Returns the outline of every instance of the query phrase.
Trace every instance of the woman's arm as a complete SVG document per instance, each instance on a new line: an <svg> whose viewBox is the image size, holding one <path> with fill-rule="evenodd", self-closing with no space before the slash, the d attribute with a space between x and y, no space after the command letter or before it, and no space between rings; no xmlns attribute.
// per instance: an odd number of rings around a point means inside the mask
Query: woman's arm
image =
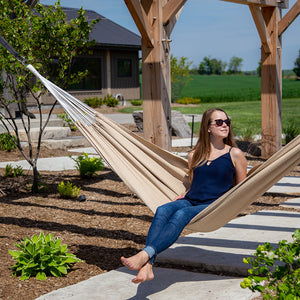
<svg viewBox="0 0 300 300"><path fill-rule="evenodd" d="M195 150L193 150L189 152L188 157L188 167L190 168L191 163L194 151ZM187 192L188 192L188 187L187 190L183 193L175 197L173 200L174 201L184 198Z"/></svg>
<svg viewBox="0 0 300 300"><path fill-rule="evenodd" d="M244 180L247 176L247 161L242 151L238 148L233 147L231 151L232 158L235 168L236 174L235 179L236 177L236 181L235 184L237 184Z"/></svg>

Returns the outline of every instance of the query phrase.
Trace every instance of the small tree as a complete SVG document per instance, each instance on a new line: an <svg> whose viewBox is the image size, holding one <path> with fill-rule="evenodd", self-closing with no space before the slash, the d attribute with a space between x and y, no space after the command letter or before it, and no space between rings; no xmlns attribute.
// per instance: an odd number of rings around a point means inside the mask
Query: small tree
<svg viewBox="0 0 300 300"><path fill-rule="evenodd" d="M204 57L202 62L200 62L199 69L199 74L204 74L209 75L213 74L213 64L210 58L210 56L206 56Z"/></svg>
<svg viewBox="0 0 300 300"><path fill-rule="evenodd" d="M300 51L299 49L299 54L297 58L294 63L295 67L293 70L296 74L297 77L300 77Z"/></svg>
<svg viewBox="0 0 300 300"><path fill-rule="evenodd" d="M219 60L215 58L211 58L210 56L206 56L202 59L204 60L200 62L198 73L202 75L207 74L205 75L210 75L214 74L216 75L220 75L225 71L227 64L226 62L222 62L222 60Z"/></svg>
<svg viewBox="0 0 300 300"><path fill-rule="evenodd" d="M34 11L23 0L10 0L8 5L6 0L0 0L0 33L13 47L18 53L27 59L26 63L31 64L46 77L63 88L78 82L88 73L86 72L71 73L72 58L81 54L93 44L89 40L89 34L93 26L99 20L94 20L89 23L86 18L84 10L80 9L76 18L67 23L65 14L61 8L59 0L54 6L45 7L39 4L36 5ZM0 69L2 73L0 84L4 92L0 94L0 105L7 111L9 118L5 121L5 114L0 111L0 120L9 135L12 129L16 138L16 145L33 169L33 181L32 192L38 192L38 177L37 162L40 150L41 138L56 103L54 103L43 125L42 105L41 96L46 93L44 86L12 55L4 48L0 46ZM35 147L32 142L31 137L30 115L25 116L21 114L22 123L28 138L28 152L24 150L20 140L18 128L9 108L10 103L15 103L20 111L24 111L21 106L26 106L27 95L31 95L35 102L36 108L39 112L40 122L38 141ZM28 1L30 4L35 1Z"/></svg>
<svg viewBox="0 0 300 300"><path fill-rule="evenodd" d="M228 73L231 74L236 74L241 73L241 71L242 63L243 59L235 56L233 56L230 60L228 68Z"/></svg>
<svg viewBox="0 0 300 300"><path fill-rule="evenodd" d="M189 59L185 57L182 57L179 59L171 55L171 87L172 99L175 103L184 86L191 80L190 76L189 67L191 66L192 62L187 60Z"/></svg>
<svg viewBox="0 0 300 300"><path fill-rule="evenodd" d="M259 64L256 70L260 78L261 76L261 61L259 61Z"/></svg>

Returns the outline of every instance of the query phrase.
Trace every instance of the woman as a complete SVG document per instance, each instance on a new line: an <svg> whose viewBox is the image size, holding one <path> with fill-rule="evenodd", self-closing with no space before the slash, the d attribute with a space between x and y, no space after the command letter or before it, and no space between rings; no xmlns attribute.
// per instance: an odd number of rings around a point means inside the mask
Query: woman
<svg viewBox="0 0 300 300"><path fill-rule="evenodd" d="M168 248L177 240L185 226L191 221L191 219L231 188L246 178L247 162L241 150L235 147L232 133L230 120L225 112L220 109L209 109L203 115L199 134L199 138L197 143L188 156L189 176L191 184L189 189L183 194L178 196L171 202L157 208L156 212L149 230L145 248L135 255L128 258L121 257L122 263L130 269L139 271L137 276L131 281L134 283L140 283L154 278L152 267L157 254Z"/></svg>

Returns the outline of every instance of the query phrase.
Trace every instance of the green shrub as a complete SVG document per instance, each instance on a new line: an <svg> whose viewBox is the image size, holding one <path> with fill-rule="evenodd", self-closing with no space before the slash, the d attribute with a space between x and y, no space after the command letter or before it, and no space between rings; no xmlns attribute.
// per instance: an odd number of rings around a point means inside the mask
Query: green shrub
<svg viewBox="0 0 300 300"><path fill-rule="evenodd" d="M256 251L253 258L244 259L244 263L253 265L248 271L250 275L241 282L241 288L248 288L253 292L257 291L261 293L264 299L300 299L300 238L300 231L298 228L293 235L293 240L290 244L285 240L280 241L277 248L274 251L269 242L259 246Z"/></svg>
<svg viewBox="0 0 300 300"><path fill-rule="evenodd" d="M69 126L71 130L72 131L76 131L77 129L77 128L74 123L72 119L70 118L69 117L66 113L63 113L56 115L63 120L63 126L66 127L64 126Z"/></svg>
<svg viewBox="0 0 300 300"><path fill-rule="evenodd" d="M136 106L141 106L143 102L142 100L132 100L131 103L131 105Z"/></svg>
<svg viewBox="0 0 300 300"><path fill-rule="evenodd" d="M242 141L253 142L254 138L254 130L251 128L247 127L242 129L240 134L240 138Z"/></svg>
<svg viewBox="0 0 300 300"><path fill-rule="evenodd" d="M60 195L60 197L65 199L76 198L79 196L80 188L74 185L74 186L68 181L66 185L63 181L59 184L58 185L58 191Z"/></svg>
<svg viewBox="0 0 300 300"><path fill-rule="evenodd" d="M285 138L287 144L288 143L300 134L300 130L299 127L297 127L294 121L289 121L287 125L283 127L283 133L285 134Z"/></svg>
<svg viewBox="0 0 300 300"><path fill-rule="evenodd" d="M14 149L16 148L16 144L17 140L15 136L13 135L11 136L7 133L3 133L1 134L0 135L0 150L8 151L9 152ZM15 140L15 143L14 142Z"/></svg>
<svg viewBox="0 0 300 300"><path fill-rule="evenodd" d="M201 99L198 99L190 97L183 97L185 98L178 99L176 102L176 103L181 104L186 104L184 105L193 104L199 104L201 103Z"/></svg>
<svg viewBox="0 0 300 300"><path fill-rule="evenodd" d="M104 104L103 101L103 99L102 98L94 97L90 97L92 98L88 98L84 99L84 103L85 103L90 106L90 107L95 108L99 107Z"/></svg>
<svg viewBox="0 0 300 300"><path fill-rule="evenodd" d="M13 259L17 261L15 265L11 268L13 271L13 276L21 276L19 280L24 280L28 279L32 276L36 276L36 279L45 281L47 276L52 275L56 277L61 277L67 274L68 269L76 262L82 262L82 260L78 259L75 255L68 253L67 245L62 245L60 239L54 238L51 233L45 236L42 231L38 237L35 233L31 239L27 237L19 243L15 243L15 246L21 251L12 250L8 250L11 255L12 255Z"/></svg>
<svg viewBox="0 0 300 300"><path fill-rule="evenodd" d="M79 171L80 175L81 178L87 177L89 178L95 175L96 172L104 169L104 164L101 158L94 157L90 158L87 153L83 153L83 155L81 155L76 158L75 159L71 157L76 163L75 168Z"/></svg>
<svg viewBox="0 0 300 300"><path fill-rule="evenodd" d="M24 175L24 171L22 167L20 166L16 166L14 169L11 164L7 164L5 168L5 175L3 176L8 177L15 177L22 176Z"/></svg>
<svg viewBox="0 0 300 300"><path fill-rule="evenodd" d="M109 94L107 94L104 98L103 103L104 101L104 104L110 107L114 107L118 104L119 100L114 98L113 95Z"/></svg>

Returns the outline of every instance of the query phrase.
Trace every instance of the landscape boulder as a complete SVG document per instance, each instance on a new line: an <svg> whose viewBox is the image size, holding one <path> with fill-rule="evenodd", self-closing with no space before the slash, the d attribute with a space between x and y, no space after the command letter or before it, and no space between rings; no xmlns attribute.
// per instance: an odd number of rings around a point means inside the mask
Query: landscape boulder
<svg viewBox="0 0 300 300"><path fill-rule="evenodd" d="M172 135L184 138L191 137L192 132L190 126L189 126L181 112L173 110L171 112L171 117ZM134 120L139 132L143 132L143 111L134 111L132 115L133 115Z"/></svg>

